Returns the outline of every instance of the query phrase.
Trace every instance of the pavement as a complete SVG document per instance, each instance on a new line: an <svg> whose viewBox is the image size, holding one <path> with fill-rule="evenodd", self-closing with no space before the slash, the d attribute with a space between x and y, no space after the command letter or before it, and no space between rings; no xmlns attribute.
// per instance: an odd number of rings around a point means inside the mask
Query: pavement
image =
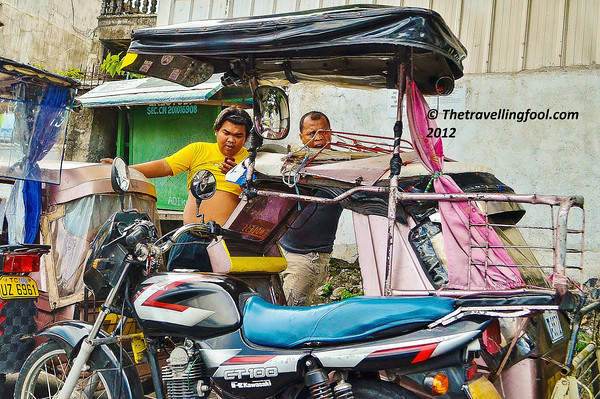
<svg viewBox="0 0 600 399"><path fill-rule="evenodd" d="M2 396L2 399L9 399L13 397L14 391L14 385L15 385L18 374L16 373L14 374L8 374L6 378L4 390L4 392Z"/></svg>

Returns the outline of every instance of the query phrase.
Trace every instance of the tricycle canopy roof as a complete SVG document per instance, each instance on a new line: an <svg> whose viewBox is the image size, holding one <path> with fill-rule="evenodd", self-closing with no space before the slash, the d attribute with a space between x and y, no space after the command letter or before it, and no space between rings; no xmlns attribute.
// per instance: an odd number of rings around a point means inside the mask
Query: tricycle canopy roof
<svg viewBox="0 0 600 399"><path fill-rule="evenodd" d="M0 83L5 80L8 80L12 83L16 79L23 81L41 84L51 84L57 86L71 87L74 88L79 84L76 80L60 75L46 71L42 69L1 57L0 58Z"/></svg>
<svg viewBox="0 0 600 399"><path fill-rule="evenodd" d="M463 74L462 60L466 57L466 50L437 13L427 9L364 5L356 5L258 17L196 21L169 26L134 30L124 69L173 81L185 85L198 84L199 76L212 71L225 73L232 83L241 84L252 76L280 84L284 81L315 80L347 85L395 88L399 64L410 63L410 71L423 93L435 94L435 82L441 77L460 78Z"/></svg>

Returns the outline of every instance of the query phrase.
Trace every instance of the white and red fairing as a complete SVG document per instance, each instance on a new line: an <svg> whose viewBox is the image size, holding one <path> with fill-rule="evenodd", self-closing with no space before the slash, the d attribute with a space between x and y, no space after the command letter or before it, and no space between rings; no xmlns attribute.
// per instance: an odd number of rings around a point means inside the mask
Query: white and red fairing
<svg viewBox="0 0 600 399"><path fill-rule="evenodd" d="M168 291L172 290L181 285L192 281L205 280L206 276L190 273L179 273L175 274L160 275L152 277L144 282L148 284L144 289L137 293L134 299L133 304L139 318L146 320L176 324L191 327L211 316L216 312L206 309L202 309L161 300L161 297Z"/></svg>

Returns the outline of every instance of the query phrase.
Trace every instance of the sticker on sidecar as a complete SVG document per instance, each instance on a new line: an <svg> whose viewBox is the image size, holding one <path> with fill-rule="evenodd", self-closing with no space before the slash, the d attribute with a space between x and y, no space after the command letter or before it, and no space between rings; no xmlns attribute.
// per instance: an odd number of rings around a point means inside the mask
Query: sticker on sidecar
<svg viewBox="0 0 600 399"><path fill-rule="evenodd" d="M5 299L37 298L39 294L35 281L29 277L23 276L2 276L0 279L0 298Z"/></svg>
<svg viewBox="0 0 600 399"><path fill-rule="evenodd" d="M557 311L552 310L550 311L545 311L543 315L546 327L549 333L550 337L552 343L555 343L559 341L564 338L563 330L562 329Z"/></svg>

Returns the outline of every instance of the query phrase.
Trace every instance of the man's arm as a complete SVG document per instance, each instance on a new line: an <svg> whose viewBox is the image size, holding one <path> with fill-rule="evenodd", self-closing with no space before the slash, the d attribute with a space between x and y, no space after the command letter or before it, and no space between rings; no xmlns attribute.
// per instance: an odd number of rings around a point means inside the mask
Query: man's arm
<svg viewBox="0 0 600 399"><path fill-rule="evenodd" d="M142 173L146 178L155 178L159 177L172 176L173 172L170 166L164 159L162 159L129 166L135 169ZM105 158L100 160L103 163L107 163L112 164L113 159Z"/></svg>
<svg viewBox="0 0 600 399"><path fill-rule="evenodd" d="M149 178L153 178L169 176L173 176L173 172L169 164L163 159L152 161L134 165L130 166L142 173L145 177Z"/></svg>

